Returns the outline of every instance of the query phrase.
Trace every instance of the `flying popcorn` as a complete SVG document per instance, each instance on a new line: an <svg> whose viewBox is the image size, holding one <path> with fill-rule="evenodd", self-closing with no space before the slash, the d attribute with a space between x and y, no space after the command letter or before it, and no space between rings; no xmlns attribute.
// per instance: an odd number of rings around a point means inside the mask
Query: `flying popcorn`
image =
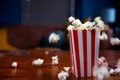
<svg viewBox="0 0 120 80"><path fill-rule="evenodd" d="M58 56L52 56L52 64L58 64Z"/></svg>
<svg viewBox="0 0 120 80"><path fill-rule="evenodd" d="M49 37L49 43L55 43L59 41L60 40L60 36L59 35L55 33L51 33Z"/></svg>
<svg viewBox="0 0 120 80"><path fill-rule="evenodd" d="M13 67L17 67L17 62L12 62L11 66Z"/></svg>
<svg viewBox="0 0 120 80"><path fill-rule="evenodd" d="M34 60L33 59L32 65L39 65L43 64L44 60L39 58Z"/></svg>
<svg viewBox="0 0 120 80"><path fill-rule="evenodd" d="M101 36L100 34L100 39L103 40L107 40L108 38L107 34L104 32L103 31Z"/></svg>
<svg viewBox="0 0 120 80"><path fill-rule="evenodd" d="M111 45L119 45L120 43L120 42L119 38L110 38L110 41Z"/></svg>
<svg viewBox="0 0 120 80"><path fill-rule="evenodd" d="M59 74L58 72L58 79L61 80L66 80L69 75L67 72L63 71L62 70Z"/></svg>

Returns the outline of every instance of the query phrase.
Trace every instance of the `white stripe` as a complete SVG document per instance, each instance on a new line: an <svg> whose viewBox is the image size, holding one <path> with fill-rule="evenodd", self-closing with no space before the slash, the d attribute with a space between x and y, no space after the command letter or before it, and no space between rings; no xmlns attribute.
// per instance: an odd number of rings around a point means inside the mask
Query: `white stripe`
<svg viewBox="0 0 120 80"><path fill-rule="evenodd" d="M71 56L70 54L71 58L71 61L72 73L74 73L74 70L73 63L74 65L73 60L73 53L72 50L73 52L72 48L73 50L72 45L71 33L71 29L69 32L70 45L70 52Z"/></svg>
<svg viewBox="0 0 120 80"><path fill-rule="evenodd" d="M91 31L88 30L87 33L87 77L91 77Z"/></svg>
<svg viewBox="0 0 120 80"><path fill-rule="evenodd" d="M96 30L95 41L95 60L94 58L95 62L94 64L97 65L98 63L99 50L100 38L100 30Z"/></svg>
<svg viewBox="0 0 120 80"><path fill-rule="evenodd" d="M78 40L79 44L79 51L80 63L81 76L82 77L84 77L84 63L83 50L83 43L82 30L78 30L78 38L79 42Z"/></svg>
<svg viewBox="0 0 120 80"><path fill-rule="evenodd" d="M77 69L76 56L75 52L75 48L74 44L75 46L74 42L73 31L73 29L71 32L72 36L71 34L72 38L72 42L73 48L72 46L73 50L74 62L73 66L74 65L73 67L75 67L75 71L73 72L75 72L75 76L78 77Z"/></svg>

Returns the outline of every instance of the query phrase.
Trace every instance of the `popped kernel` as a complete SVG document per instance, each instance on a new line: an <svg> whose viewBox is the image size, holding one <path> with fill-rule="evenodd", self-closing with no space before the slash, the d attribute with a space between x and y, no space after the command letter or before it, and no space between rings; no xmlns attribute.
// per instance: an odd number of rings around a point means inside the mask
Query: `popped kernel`
<svg viewBox="0 0 120 80"><path fill-rule="evenodd" d="M17 62L12 62L11 66L13 67L17 67Z"/></svg>
<svg viewBox="0 0 120 80"><path fill-rule="evenodd" d="M45 60L39 58L34 60L33 59L32 65L42 65L44 61Z"/></svg>
<svg viewBox="0 0 120 80"><path fill-rule="evenodd" d="M62 70L59 74L58 72L58 79L61 80L66 80L69 75L67 72L63 71Z"/></svg>

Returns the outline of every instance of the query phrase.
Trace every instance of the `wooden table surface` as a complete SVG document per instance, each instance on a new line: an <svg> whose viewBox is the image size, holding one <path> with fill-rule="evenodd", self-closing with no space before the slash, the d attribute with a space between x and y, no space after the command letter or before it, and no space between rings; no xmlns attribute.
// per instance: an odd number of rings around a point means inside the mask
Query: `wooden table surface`
<svg viewBox="0 0 120 80"><path fill-rule="evenodd" d="M70 59L70 52L67 50L62 50L54 48L38 48L34 49L25 51L23 50L17 51L1 52L0 53L0 80L58 80L57 76L60 71L63 70L63 67L70 67L71 62ZM108 62L111 67L114 67L118 59L119 57L120 59L120 51L108 50L101 51L103 50L100 51L100 56L104 56ZM95 80L95 78L78 78L76 79L71 72L71 68L69 72L69 78L68 76L67 80ZM41 65L32 65L32 61L39 58L44 59L44 63ZM50 64L53 62L52 61L51 57L57 55L59 59L59 64L54 65ZM118 75L112 75L109 80L120 80L120 76ZM15 68L11 66L11 63L14 62L15 60L18 64L19 65Z"/></svg>

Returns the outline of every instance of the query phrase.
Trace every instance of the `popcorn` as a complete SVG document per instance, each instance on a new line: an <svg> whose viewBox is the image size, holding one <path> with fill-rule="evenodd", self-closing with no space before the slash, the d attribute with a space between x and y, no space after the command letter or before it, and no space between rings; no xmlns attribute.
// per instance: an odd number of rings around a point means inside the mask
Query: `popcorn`
<svg viewBox="0 0 120 80"><path fill-rule="evenodd" d="M66 80L69 75L67 72L63 71L62 70L59 74L58 72L58 79L61 80Z"/></svg>
<svg viewBox="0 0 120 80"><path fill-rule="evenodd" d="M33 59L32 65L39 65L43 64L44 60L39 58L34 60Z"/></svg>
<svg viewBox="0 0 120 80"><path fill-rule="evenodd" d="M101 17L97 17L93 20L96 22L99 22L101 19Z"/></svg>
<svg viewBox="0 0 120 80"><path fill-rule="evenodd" d="M102 35L100 37L101 40L107 40L108 38L107 34L104 32L102 32Z"/></svg>
<svg viewBox="0 0 120 80"><path fill-rule="evenodd" d="M81 25L81 21L78 19L74 19L76 20L73 20L72 24L75 28Z"/></svg>
<svg viewBox="0 0 120 80"><path fill-rule="evenodd" d="M67 73L69 71L70 67L65 67L63 68Z"/></svg>
<svg viewBox="0 0 120 80"><path fill-rule="evenodd" d="M60 40L60 36L59 35L55 33L51 33L49 37L49 43L55 43L59 41Z"/></svg>
<svg viewBox="0 0 120 80"><path fill-rule="evenodd" d="M120 39L118 38L110 38L110 41L111 45L119 45L120 43Z"/></svg>
<svg viewBox="0 0 120 80"><path fill-rule="evenodd" d="M115 66L116 67L120 67L120 60L119 58Z"/></svg>
<svg viewBox="0 0 120 80"><path fill-rule="evenodd" d="M109 73L112 75L119 74L120 74L120 67L118 67L114 69L110 69Z"/></svg>
<svg viewBox="0 0 120 80"><path fill-rule="evenodd" d="M58 56L53 56L52 59L52 64L58 64Z"/></svg>
<svg viewBox="0 0 120 80"><path fill-rule="evenodd" d="M75 17L69 17L68 19L71 24L67 27L67 30L71 30L78 29L85 30L83 29L90 30L95 29L99 30L103 30L105 26L104 22L101 20L101 17L97 17L93 20L96 22L92 22L88 21L84 23L80 23L82 22L78 19L73 18Z"/></svg>
<svg viewBox="0 0 120 80"><path fill-rule="evenodd" d="M114 69L110 69L109 73L112 74L116 73L115 72L115 70Z"/></svg>
<svg viewBox="0 0 120 80"><path fill-rule="evenodd" d="M88 30L92 30L94 25L95 25L95 22L85 22L85 24L81 26L83 27L83 28Z"/></svg>
<svg viewBox="0 0 120 80"><path fill-rule="evenodd" d="M109 71L108 71L107 67L106 67L103 65L99 67L97 66L95 66L93 72L94 77L98 78L96 79L99 80L103 80L110 77Z"/></svg>
<svg viewBox="0 0 120 80"><path fill-rule="evenodd" d="M120 67L117 67L115 70L116 73L120 73Z"/></svg>
<svg viewBox="0 0 120 80"><path fill-rule="evenodd" d="M103 21L101 20L97 22L96 27L97 27L102 30L104 29L105 25Z"/></svg>
<svg viewBox="0 0 120 80"><path fill-rule="evenodd" d="M12 62L11 66L13 67L17 67L17 62Z"/></svg>
<svg viewBox="0 0 120 80"><path fill-rule="evenodd" d="M74 26L70 25L67 27L67 30L73 30L74 28Z"/></svg>
<svg viewBox="0 0 120 80"><path fill-rule="evenodd" d="M71 17L68 18L68 21L71 22L75 20L75 18L71 16Z"/></svg>

